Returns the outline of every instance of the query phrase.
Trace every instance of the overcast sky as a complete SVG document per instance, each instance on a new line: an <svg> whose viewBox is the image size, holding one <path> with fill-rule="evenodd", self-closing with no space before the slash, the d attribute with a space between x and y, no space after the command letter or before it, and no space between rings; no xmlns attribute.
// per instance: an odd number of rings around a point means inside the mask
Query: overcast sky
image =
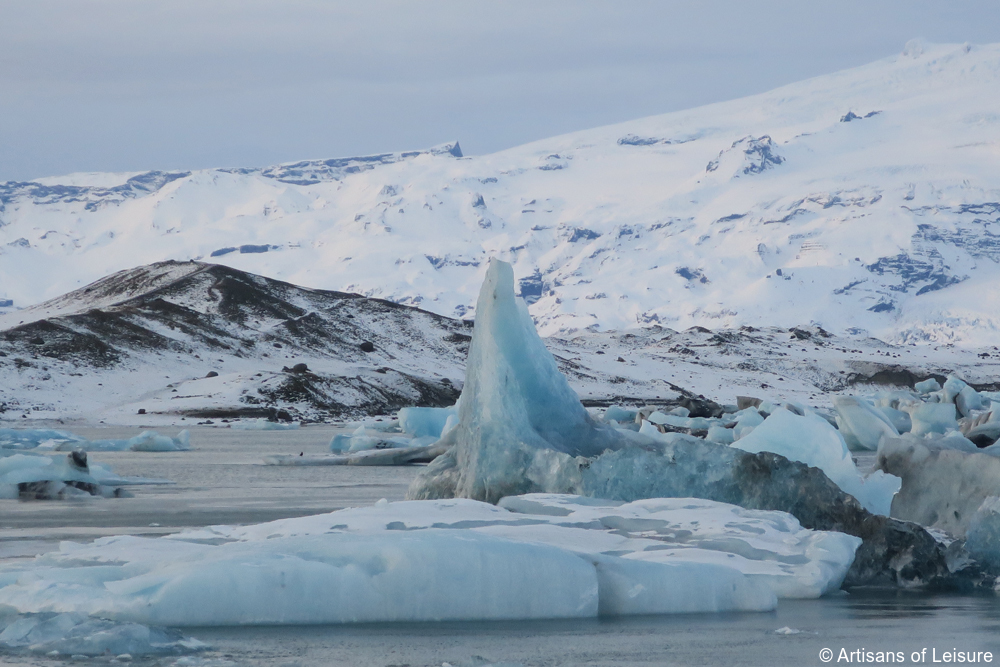
<svg viewBox="0 0 1000 667"><path fill-rule="evenodd" d="M688 2L497 0L424 1L194 0L0 0L0 180L21 180L80 171L123 171L265 165L286 161L413 149L459 139L466 154L483 154L562 133L744 96L808 77L855 66L898 53L913 36L932 42L1000 43L1000 13L996 0L694 0Z"/></svg>

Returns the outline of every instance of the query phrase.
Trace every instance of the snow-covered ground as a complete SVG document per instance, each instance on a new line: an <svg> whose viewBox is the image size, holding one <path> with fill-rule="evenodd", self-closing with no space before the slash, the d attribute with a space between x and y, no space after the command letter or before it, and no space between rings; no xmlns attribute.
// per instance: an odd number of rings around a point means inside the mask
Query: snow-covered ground
<svg viewBox="0 0 1000 667"><path fill-rule="evenodd" d="M817 324L835 333L865 332L891 342L994 344L999 330L997 282L1000 276L1000 189L993 178L1000 144L1000 45L910 45L898 56L747 98L566 135L485 156L462 158L456 144L428 151L350 159L310 161L274 167L55 177L32 183L0 183L0 299L20 308L52 298L120 269L160 260L201 258L310 287L351 291L418 306L448 316L469 316L489 255L510 261L544 335L587 329L620 330L654 324L681 330L700 324L710 330Z"/></svg>

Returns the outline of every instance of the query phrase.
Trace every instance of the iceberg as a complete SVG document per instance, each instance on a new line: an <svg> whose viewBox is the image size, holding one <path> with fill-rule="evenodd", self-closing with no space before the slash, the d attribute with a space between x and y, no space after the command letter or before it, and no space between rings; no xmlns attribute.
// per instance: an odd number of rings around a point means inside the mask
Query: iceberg
<svg viewBox="0 0 1000 667"><path fill-rule="evenodd" d="M345 454L363 452L371 450L399 449L421 447L425 447L436 442L439 438L435 436L427 435L419 437L412 437L408 435L389 436L377 431L371 433L365 425L361 425L352 434L337 434L331 439L330 451L335 454Z"/></svg>
<svg viewBox="0 0 1000 667"><path fill-rule="evenodd" d="M949 375L943 386L944 401L954 403L963 390L967 389L968 385L962 380L954 376Z"/></svg>
<svg viewBox="0 0 1000 667"><path fill-rule="evenodd" d="M963 417L967 417L989 404L989 401L980 396L972 387L966 386L960 391L955 400L955 404L958 411Z"/></svg>
<svg viewBox="0 0 1000 667"><path fill-rule="evenodd" d="M915 383L914 387L917 392L926 395L941 390L941 386L936 379L930 377L929 379Z"/></svg>
<svg viewBox="0 0 1000 667"><path fill-rule="evenodd" d="M621 423L634 423L639 412L638 410L624 408L620 406L611 406L604 412L603 419L607 422L615 421Z"/></svg>
<svg viewBox="0 0 1000 667"><path fill-rule="evenodd" d="M662 425L691 430L702 430L706 431L713 426L720 426L724 423L721 419L698 417L690 417L671 414L665 414L656 410L648 416L647 420L656 425Z"/></svg>
<svg viewBox="0 0 1000 667"><path fill-rule="evenodd" d="M898 431L888 416L863 399L850 396L838 396L833 398L833 404L837 414L836 421L841 434L850 448L875 451L880 440L884 437L891 437L900 436Z"/></svg>
<svg viewBox="0 0 1000 667"><path fill-rule="evenodd" d="M734 430L720 426L713 426L708 429L706 440L720 444L731 444L734 442L735 438Z"/></svg>
<svg viewBox="0 0 1000 667"><path fill-rule="evenodd" d="M57 612L147 625L190 626L571 618L638 614L771 610L779 598L814 598L838 589L849 569L861 540L841 533L806 530L790 514L747 510L727 504L689 498L655 499L626 503L563 495L537 494L504 498L500 507L472 500L403 501L248 526L217 526L156 538L124 536L101 538L86 546L63 541L58 551L0 567L0 605L22 614Z"/></svg>
<svg viewBox="0 0 1000 667"><path fill-rule="evenodd" d="M900 488L901 480L879 470L864 478L854 464L844 437L823 418L810 413L799 416L786 409L778 409L768 417L748 435L735 442L733 446L752 453L769 451L820 469L845 492L853 496L870 512L888 517L893 496Z"/></svg>
<svg viewBox="0 0 1000 667"><path fill-rule="evenodd" d="M956 417L956 409L953 403L919 403L909 407L912 424L910 433L917 436L922 436L932 433L942 434L959 429Z"/></svg>
<svg viewBox="0 0 1000 667"><path fill-rule="evenodd" d="M572 456L592 456L625 446L635 434L595 421L582 405L536 331L524 301L515 296L512 266L494 258L490 262L477 303L475 325L468 358L465 383L459 405L457 426L448 434L454 438L454 454L438 458L414 483L408 495L412 499L458 496L494 502L505 496L545 490L533 482L528 473L538 453L560 452Z"/></svg>
<svg viewBox="0 0 1000 667"><path fill-rule="evenodd" d="M400 429L410 437L432 437L438 440L449 426L457 423L458 415L458 405L444 408L424 407L409 407L399 410L397 417Z"/></svg>
<svg viewBox="0 0 1000 667"><path fill-rule="evenodd" d="M429 463L445 452L445 448L433 445L397 446L315 456L296 455L272 455L264 457L264 465L299 466L335 466L346 465L369 466L398 466L422 463Z"/></svg>

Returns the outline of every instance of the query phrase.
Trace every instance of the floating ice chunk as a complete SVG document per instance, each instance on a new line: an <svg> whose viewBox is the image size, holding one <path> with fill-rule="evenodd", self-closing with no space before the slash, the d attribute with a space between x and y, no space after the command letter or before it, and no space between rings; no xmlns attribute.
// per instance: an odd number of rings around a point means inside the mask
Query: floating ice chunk
<svg viewBox="0 0 1000 667"><path fill-rule="evenodd" d="M611 421L631 423L635 421L638 411L633 409L628 409L617 406L610 406L605 412L603 416L604 420L609 422Z"/></svg>
<svg viewBox="0 0 1000 667"><path fill-rule="evenodd" d="M54 441L41 445L38 449L49 449L55 451L66 451L76 449L81 449L85 451L144 451L149 452L182 451L190 450L190 436L189 431L183 430L174 437L161 435L155 431L144 431L140 435L127 439L104 439L91 441L84 439L73 441L58 442Z"/></svg>
<svg viewBox="0 0 1000 667"><path fill-rule="evenodd" d="M879 406L877 409L881 411L889 420L897 431L902 434L910 431L912 427L912 421L909 414L901 410L886 406L885 407Z"/></svg>
<svg viewBox="0 0 1000 667"><path fill-rule="evenodd" d="M300 423L296 422L285 423L281 422L274 422L264 419L243 421L231 424L231 428L239 430L292 430L300 428Z"/></svg>
<svg viewBox="0 0 1000 667"><path fill-rule="evenodd" d="M902 478L902 487L892 502L891 516L943 530L956 537L963 536L973 515L987 497L995 495L1000 487L1000 459L985 450L979 450L973 443L956 433L945 437L939 435L923 438L910 435L899 438L888 438L880 445L877 462L878 468Z"/></svg>
<svg viewBox="0 0 1000 667"><path fill-rule="evenodd" d="M876 450L880 439L887 436L894 437L900 434L887 416L882 412L863 399L850 396L838 396L833 398L833 404L837 414L836 420L841 433L849 447L857 449Z"/></svg>
<svg viewBox="0 0 1000 667"><path fill-rule="evenodd" d="M989 400L981 396L971 387L965 386L958 394L955 398L955 403L959 413L963 416L970 416L975 411L980 410L989 405Z"/></svg>
<svg viewBox="0 0 1000 667"><path fill-rule="evenodd" d="M992 496L985 498L969 522L966 538L966 549L973 558L992 568L1000 568L1000 497Z"/></svg>
<svg viewBox="0 0 1000 667"><path fill-rule="evenodd" d="M425 436L418 438L413 438L406 436L386 436L378 432L370 433L364 424L350 434L338 434L333 437L330 444L330 450L334 453L351 453L375 450L406 448L417 446L424 446L432 443L437 440L438 436Z"/></svg>
<svg viewBox="0 0 1000 667"><path fill-rule="evenodd" d="M937 433L941 434L959 429L956 417L956 409L953 403L922 403L910 407L910 413L912 424L910 432L914 435L921 436L931 433Z"/></svg>
<svg viewBox="0 0 1000 667"><path fill-rule="evenodd" d="M764 422L764 418L755 408L748 408L736 413L736 418L737 424L734 429L734 437L737 441L754 430L752 429Z"/></svg>
<svg viewBox="0 0 1000 667"><path fill-rule="evenodd" d="M0 428L0 449L33 449L45 443L51 443L50 448L66 442L74 445L78 443L85 443L86 439L66 431L47 429L22 429Z"/></svg>
<svg viewBox="0 0 1000 667"><path fill-rule="evenodd" d="M32 454L16 454L0 458L0 498L16 498L20 497L43 498L65 498L77 495L100 495L101 491L99 482L89 474L84 454L82 466L73 462L73 456L53 458L48 456Z"/></svg>
<svg viewBox="0 0 1000 667"><path fill-rule="evenodd" d="M429 445L418 445L412 446L403 446L379 449L373 449L321 456L270 455L264 458L264 465L301 466L333 466L346 465L369 466L397 466L431 462L444 452L446 448ZM433 437L413 439L416 444L422 441L435 441Z"/></svg>
<svg viewBox="0 0 1000 667"><path fill-rule="evenodd" d="M154 451L158 452L171 451L184 451L190 449L190 435L188 430L183 430L175 437L164 436L152 431L146 431L135 437L130 439L128 449L132 451Z"/></svg>
<svg viewBox="0 0 1000 667"><path fill-rule="evenodd" d="M949 375L943 387L945 401L954 403L957 397L968 385L962 380L954 376Z"/></svg>
<svg viewBox="0 0 1000 667"><path fill-rule="evenodd" d="M708 429L706 440L722 444L732 444L734 441L734 430L720 426L713 426Z"/></svg>
<svg viewBox="0 0 1000 667"><path fill-rule="evenodd" d="M266 539L209 546L127 537L100 541L92 547L79 547L45 559L15 582L0 589L0 603L25 612L54 607L148 624L175 626L303 624L407 621L488 620L592 617L598 613L598 585L595 567L572 552L545 545L513 541L469 531L430 529L419 531L385 531L363 534L332 534ZM108 563L98 568L79 564L88 559Z"/></svg>
<svg viewBox="0 0 1000 667"><path fill-rule="evenodd" d="M412 437L419 437L432 436L436 439L441 437L447 426L449 418L458 417L458 405L444 408L422 407L409 407L401 409L398 414L399 427L403 432Z"/></svg>
<svg viewBox="0 0 1000 667"><path fill-rule="evenodd" d="M888 516L893 495L900 489L901 480L879 471L863 478L854 464L844 438L823 418L813 414L796 415L787 410L778 409L751 433L735 442L733 446L752 453L770 451L821 469L835 483L844 491L852 495L867 509L871 512Z"/></svg>
<svg viewBox="0 0 1000 667"><path fill-rule="evenodd" d="M941 386L936 379L930 377L929 379L915 383L914 387L916 391L922 394L929 394L933 392L941 390Z"/></svg>
<svg viewBox="0 0 1000 667"><path fill-rule="evenodd" d="M108 620L91 618L79 613L41 613L8 617L0 616L0 647L16 650L25 650L38 654L47 654L55 651L62 655L100 656L129 654L133 656L175 654L206 649L207 645L195 639L184 638L178 631L126 622L122 623Z"/></svg>

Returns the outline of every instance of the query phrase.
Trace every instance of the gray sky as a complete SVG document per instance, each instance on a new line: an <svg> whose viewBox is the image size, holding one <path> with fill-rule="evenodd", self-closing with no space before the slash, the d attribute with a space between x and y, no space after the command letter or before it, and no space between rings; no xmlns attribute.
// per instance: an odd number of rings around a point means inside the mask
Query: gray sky
<svg viewBox="0 0 1000 667"><path fill-rule="evenodd" d="M694 0L688 2L497 0L426 1L210 0L0 0L0 180L20 180L79 171L119 171L265 165L286 161L413 149L459 139L466 154L482 154L563 133L738 97L896 54L911 37L937 42L1000 42L1000 14L995 0Z"/></svg>

